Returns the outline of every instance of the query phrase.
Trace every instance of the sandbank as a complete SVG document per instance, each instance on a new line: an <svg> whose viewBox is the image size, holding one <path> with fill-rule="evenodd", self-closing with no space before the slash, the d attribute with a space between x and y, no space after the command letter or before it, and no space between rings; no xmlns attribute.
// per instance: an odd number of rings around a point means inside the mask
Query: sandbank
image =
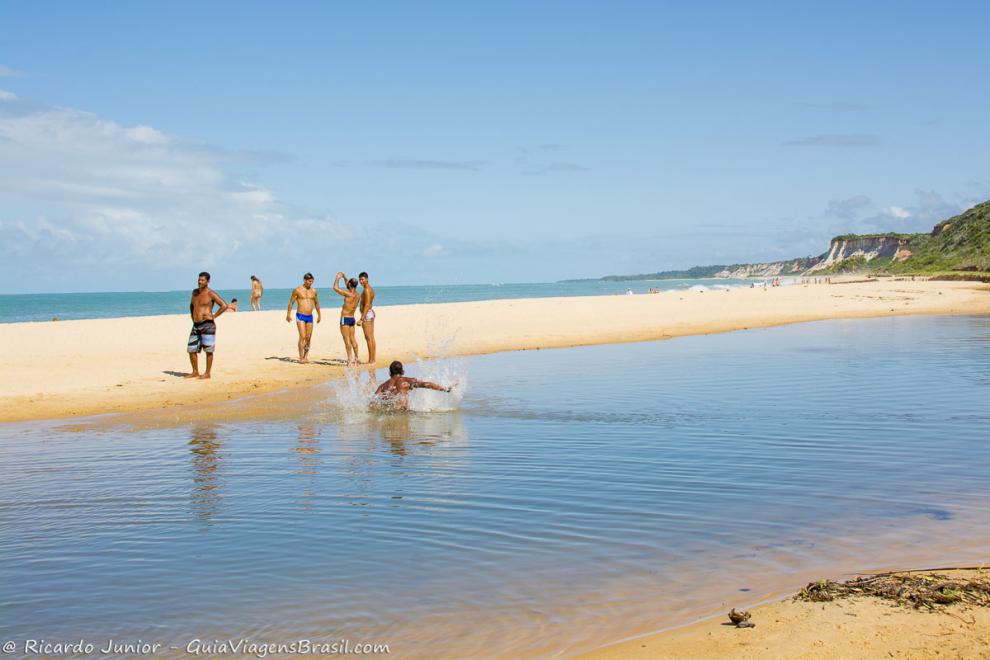
<svg viewBox="0 0 990 660"><path fill-rule="evenodd" d="M822 602L795 601L791 598L749 610L756 628L739 629L731 625L724 614L684 627L627 641L581 656L588 659L601 660L649 658L694 659L747 659L768 658L815 659L896 657L901 658L990 658L990 608L954 605L933 611L915 609L869 596ZM937 571L955 578L964 578L978 573L977 571Z"/></svg>
<svg viewBox="0 0 990 660"><path fill-rule="evenodd" d="M181 377L190 370L185 347L191 323L187 314L93 320L0 324L0 421L58 418L216 402L257 393L311 385L340 377L345 369L343 347L338 328L339 309L326 309L323 322L315 328L310 364L296 363L296 325L285 321L284 311L238 312L219 318L216 362L212 381L187 380ZM667 291L657 294L529 299L377 307L378 366L386 366L388 361L662 339L820 320L923 314L990 314L990 285L964 282L882 280L827 285L809 284L770 288L694 291ZM361 358L366 358L360 329ZM265 300L270 306L284 301Z"/></svg>

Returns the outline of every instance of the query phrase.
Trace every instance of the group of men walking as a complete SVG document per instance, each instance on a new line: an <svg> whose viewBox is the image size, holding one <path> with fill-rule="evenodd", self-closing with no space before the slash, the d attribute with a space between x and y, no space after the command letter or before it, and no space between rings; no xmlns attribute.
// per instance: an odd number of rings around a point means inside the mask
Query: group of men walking
<svg viewBox="0 0 990 660"><path fill-rule="evenodd" d="M357 279L347 278L343 272L337 272L332 289L343 298L340 317L340 331L345 347L348 365L360 364L358 344L355 335L356 326L362 328L368 351L367 364L376 364L374 289L369 282L368 273L362 272ZM189 307L193 325L187 344L192 371L187 378L210 379L215 347L216 319L231 308L209 285L211 275L207 272L200 272L198 280L198 288L193 290ZM303 284L292 291L287 309L286 321L291 323L293 306L296 310L295 319L299 337L298 343L299 361L307 364L312 339L315 311L315 323L321 322L321 311L317 288L313 288L314 276L307 272L303 278ZM264 289L259 278L251 275L251 308L259 312ZM198 355L201 351L206 353L206 368L204 374L199 372Z"/></svg>

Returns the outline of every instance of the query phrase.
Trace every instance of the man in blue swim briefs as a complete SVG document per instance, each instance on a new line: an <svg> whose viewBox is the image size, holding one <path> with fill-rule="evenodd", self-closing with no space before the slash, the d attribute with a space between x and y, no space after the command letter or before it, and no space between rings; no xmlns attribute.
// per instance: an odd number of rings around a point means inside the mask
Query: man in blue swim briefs
<svg viewBox="0 0 990 660"><path fill-rule="evenodd" d="M292 291L287 310L286 322L291 322L292 308L296 303L296 321L299 337L298 343L299 359L300 363L308 363L308 357L314 325L313 312L315 307L317 324L321 321L321 312L317 290L313 288L314 276L310 273L306 273L303 277L303 284Z"/></svg>
<svg viewBox="0 0 990 660"><path fill-rule="evenodd" d="M193 290L189 307L193 325L187 344L187 349L193 373L186 375L186 378L210 379L215 347L216 326L214 321L227 310L228 306L224 300L209 287L210 276L209 272L201 272L198 277L198 288ZM201 350L206 352L206 371L200 376L198 368L198 354ZM214 313L214 305L218 305L219 309Z"/></svg>
<svg viewBox="0 0 990 660"><path fill-rule="evenodd" d="M355 335L356 320L355 315L360 299L357 289L359 280L353 278L347 279L343 272L338 272L335 278L333 287L334 291L344 298L341 314L340 329L344 343L347 356L347 365L358 365L358 346ZM347 289L341 289L338 285L342 280Z"/></svg>

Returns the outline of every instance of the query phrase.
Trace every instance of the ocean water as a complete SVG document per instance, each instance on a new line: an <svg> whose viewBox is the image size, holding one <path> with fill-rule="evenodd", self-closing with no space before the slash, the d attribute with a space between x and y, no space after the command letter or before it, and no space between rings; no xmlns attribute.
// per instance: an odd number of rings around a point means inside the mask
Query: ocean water
<svg viewBox="0 0 990 660"><path fill-rule="evenodd" d="M300 393L271 395L221 406L38 424L0 425L0 456L6 472L0 484L0 639L158 641L178 657L192 640L248 639L258 644L296 640L387 643L393 657L563 656L793 591L812 579L891 567L916 568L984 561L990 548L990 408L990 317L914 317L816 323L650 343L500 354L409 365L409 373L456 385L456 396L419 392L411 414L368 414L363 396L373 384L367 373Z"/></svg>
<svg viewBox="0 0 990 660"><path fill-rule="evenodd" d="M750 286L750 281L733 279L705 280L690 279L628 282L605 282L601 281L515 284L420 286L376 286L376 304L381 306L426 303L458 302L482 300L624 294L629 288L635 293L646 293L648 289L679 290L701 286L708 288ZM82 293L0 295L0 323L101 318L188 313L190 290L162 292ZM264 309L285 309L292 289L266 289L262 302ZM222 282L216 282L216 290L227 301L237 298L240 311L250 311L249 290L224 288ZM317 282L323 305L333 306L338 297L331 288Z"/></svg>

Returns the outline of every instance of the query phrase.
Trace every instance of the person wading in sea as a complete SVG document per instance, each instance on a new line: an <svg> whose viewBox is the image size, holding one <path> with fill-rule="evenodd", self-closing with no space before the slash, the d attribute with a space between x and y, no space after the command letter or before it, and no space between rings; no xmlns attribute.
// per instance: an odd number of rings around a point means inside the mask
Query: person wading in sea
<svg viewBox="0 0 990 660"><path fill-rule="evenodd" d="M303 285L295 288L291 295L287 310L286 322L291 322L291 315L293 304L297 304L296 321L299 338L298 343L299 359L300 363L308 363L308 358L314 325L313 320L313 311L315 306L317 324L321 319L321 313L317 290L313 288L314 276L310 273L306 273L303 277Z"/></svg>
<svg viewBox="0 0 990 660"><path fill-rule="evenodd" d="M187 344L187 350L193 372L184 377L189 378L210 379L215 347L216 329L215 319L222 315L228 307L225 301L214 291L209 286L211 275L207 272L201 272L198 277L198 288L193 290L189 307L193 325ZM201 350L206 352L206 369L204 374L199 375L198 364L198 354ZM214 305L218 305L219 309L214 313Z"/></svg>

